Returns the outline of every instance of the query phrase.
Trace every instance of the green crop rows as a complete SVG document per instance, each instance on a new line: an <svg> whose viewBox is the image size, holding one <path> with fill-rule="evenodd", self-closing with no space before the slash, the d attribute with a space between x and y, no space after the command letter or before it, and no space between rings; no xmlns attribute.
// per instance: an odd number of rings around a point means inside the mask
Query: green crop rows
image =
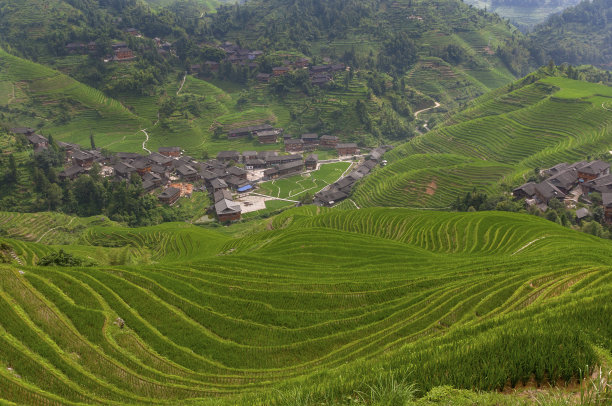
<svg viewBox="0 0 612 406"><path fill-rule="evenodd" d="M1 398L21 404L112 403L172 403L214 396L226 396L231 405L235 395L256 391L263 405L272 403L276 392L268 387L302 382L322 390L333 378L317 381L333 367L357 378L383 361L394 368L413 364L424 371L411 376L423 390L446 383L465 388L493 389L534 379L541 381L576 378L581 367L598 363L592 344L612 350L612 332L606 322L610 302L596 299L612 290L609 263L612 247L609 242L569 230L538 218L504 213L426 213L401 209L328 210L310 206L283 212L267 222L267 226L243 231L240 237L179 223L141 229L124 229L113 226L94 226L81 236L82 250L101 250L129 246L134 255L148 256L148 265L110 265L86 268L39 268L16 263L0 266L0 362ZM6 239L18 251L50 251L50 247ZM585 327L582 335L565 322L566 317ZM464 161L448 156L459 167ZM567 306L577 301L585 306ZM120 329L118 318L126 322Z"/></svg>
<svg viewBox="0 0 612 406"><path fill-rule="evenodd" d="M498 193L502 184L515 185L525 181L524 175L532 173L535 168L545 168L561 162L570 162L606 154L612 147L612 114L601 105L612 98L610 88L602 85L573 81L568 79L548 77L532 83L526 78L517 84L517 89L510 92L508 87L484 97L450 119L442 128L417 137L395 149L385 156L391 163L365 179L354 193L357 204L361 206L394 206L432 208L443 208L473 188L489 193Z"/></svg>

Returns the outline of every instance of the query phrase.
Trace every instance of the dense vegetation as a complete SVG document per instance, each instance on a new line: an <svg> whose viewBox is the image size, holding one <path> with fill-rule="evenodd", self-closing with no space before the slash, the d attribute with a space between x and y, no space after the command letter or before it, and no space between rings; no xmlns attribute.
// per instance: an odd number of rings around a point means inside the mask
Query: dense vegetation
<svg viewBox="0 0 612 406"><path fill-rule="evenodd" d="M2 309L0 359L4 399L20 403L53 402L139 403L151 400L174 403L216 395L228 397L227 404L294 404L304 395L311 399L305 404L339 404L350 396L356 402L377 400L367 387L388 380L404 384L414 383L420 396L441 385L483 390L519 386L532 379L540 383L572 380L610 353L612 332L608 323L610 286L610 242L570 231L539 218L503 213L421 213L400 209L371 209L349 212L305 208L292 210L236 236L177 223L149 229L91 228L67 252L93 253L129 243L150 265L77 268L32 267L15 264L0 267L0 305ZM5 240L24 261L44 246Z"/></svg>

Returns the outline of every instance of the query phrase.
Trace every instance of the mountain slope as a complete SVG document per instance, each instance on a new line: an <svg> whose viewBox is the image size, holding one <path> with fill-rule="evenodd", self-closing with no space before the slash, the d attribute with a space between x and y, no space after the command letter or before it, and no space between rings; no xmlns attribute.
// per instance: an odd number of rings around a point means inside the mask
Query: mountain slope
<svg viewBox="0 0 612 406"><path fill-rule="evenodd" d="M28 126L41 129L46 134L52 134L59 140L74 142L88 146L90 133L95 133L99 139L99 146L113 149L113 145L119 142L131 143L135 147L143 138L137 133L145 121L132 113L118 102L107 97L99 91L82 84L67 76L38 64L11 55L0 49L0 80L2 84L3 94L0 99L4 101L5 113L2 119L3 124L8 127Z"/></svg>
<svg viewBox="0 0 612 406"><path fill-rule="evenodd" d="M426 213L400 209L328 210L306 207L289 211L237 237L181 224L170 224L150 229L123 230L112 227L95 227L83 243L118 246L128 241L135 251L147 249L161 253L150 265L77 268L28 267L14 263L0 266L0 343L0 378L4 386L0 398L24 404L46 403L180 403L215 396L229 397L222 404L287 404L287 388L300 388L326 404L344 399L384 375L416 383L423 392L442 384L489 390L534 378L539 382L576 377L582 367L599 362L593 346L596 341L605 355L612 351L612 333L606 319L611 303L601 298L610 294L610 242L572 231L536 217L505 213ZM12 249L13 240L3 240L3 251ZM209 254L193 256L204 246Z"/></svg>
<svg viewBox="0 0 612 406"><path fill-rule="evenodd" d="M399 206L437 208L446 208L458 197L475 189L495 194L506 187L522 183L525 175L532 173L535 168L546 168L561 162L584 160L588 157L607 156L612 139L612 111L608 110L612 100L612 88L602 85L549 76L544 69L492 96L486 96L452 118L438 129L414 138L385 155L391 164L375 172L358 185L353 198L361 207L380 206Z"/></svg>
<svg viewBox="0 0 612 406"><path fill-rule="evenodd" d="M605 0L595 0L591 1L584 1L573 7L568 8L558 15L553 16L534 30L529 37L536 47L541 49L558 64L567 63L577 65L590 64L607 69L612 68L612 2Z"/></svg>

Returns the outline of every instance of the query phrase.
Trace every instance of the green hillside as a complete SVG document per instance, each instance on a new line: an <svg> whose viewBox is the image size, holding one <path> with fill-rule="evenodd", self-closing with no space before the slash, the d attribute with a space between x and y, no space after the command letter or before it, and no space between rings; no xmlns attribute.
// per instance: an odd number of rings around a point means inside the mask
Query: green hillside
<svg viewBox="0 0 612 406"><path fill-rule="evenodd" d="M568 162L597 157L607 160L612 146L612 113L607 107L612 101L612 88L603 85L550 76L544 70L476 101L466 109L453 116L445 125L436 130L414 138L386 155L390 163L387 167L378 170L361 182L352 199L361 207L390 206L430 208L447 208L456 198L476 189L492 194L508 190L509 186L520 184L537 168L546 168L561 162Z"/></svg>
<svg viewBox="0 0 612 406"><path fill-rule="evenodd" d="M144 137L139 131L147 122L132 113L120 103L107 97L101 92L78 82L70 77L38 64L11 55L0 49L0 80L2 92L2 124L6 127L28 126L39 129L46 134L52 134L58 140L73 142L88 146L90 133L95 133L100 147L116 150L118 143L131 146L131 150L137 150Z"/></svg>
<svg viewBox="0 0 612 406"><path fill-rule="evenodd" d="M262 225L235 234L178 224L131 230L105 226L92 227L81 240L83 250L128 245L135 252L152 252L149 265L78 268L31 267L14 262L0 266L0 378L2 385L1 399L22 404L127 404L166 403L290 405L307 395L310 404L341 404L348 398L381 405L367 387L381 382L414 383L421 396L439 385L452 385L457 388L490 390L521 385L532 379L540 383L570 380L579 376L580 370L611 357L612 337L609 322L611 285L609 260L612 253L610 242L572 231L536 217L504 213L424 213L403 209L325 210L307 207L288 211ZM3 240L4 252L19 244L14 240ZM503 404L517 404L521 398L507 397Z"/></svg>

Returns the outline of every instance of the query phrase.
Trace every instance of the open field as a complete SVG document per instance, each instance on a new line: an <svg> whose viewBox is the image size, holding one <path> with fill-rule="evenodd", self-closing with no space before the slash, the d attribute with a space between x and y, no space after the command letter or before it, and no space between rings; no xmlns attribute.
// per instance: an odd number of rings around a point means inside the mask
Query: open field
<svg viewBox="0 0 612 406"><path fill-rule="evenodd" d="M312 196L322 189L338 180L341 176L349 167L352 164L348 162L336 162L338 163L321 164L318 170L293 176L287 178L269 181L260 184L258 192L264 194L274 197L284 198L296 200L304 194L308 193Z"/></svg>
<svg viewBox="0 0 612 406"><path fill-rule="evenodd" d="M607 86L545 75L542 79L528 77L517 83L513 89L507 87L477 100L463 111L450 118L444 127L417 137L396 148L384 157L391 163L365 179L354 193L354 200L362 207L377 206L395 206L433 208L447 207L458 197L475 188L490 194L498 193L520 183L537 168L546 168L558 163L599 158L608 159L612 146L612 112L604 108L612 98L612 90Z"/></svg>
<svg viewBox="0 0 612 406"><path fill-rule="evenodd" d="M176 223L136 230L102 226L90 228L81 240L84 250L130 248L133 254L149 255L145 264L83 268L46 268L12 264L0 265L0 362L1 398L21 404L128 403L184 403L190 399L223 396L221 404L281 404L288 393L306 391L316 399L341 400L385 375L414 382L423 393L439 385L491 390L530 381L542 382L574 379L586 365L595 365L612 350L612 331L609 326L612 243L564 228L537 217L504 213L426 213L401 209L328 210L311 206L287 211L250 229L242 228L238 235ZM11 247L21 244L37 250L39 245L8 240L3 241ZM121 329L118 317L126 322Z"/></svg>

